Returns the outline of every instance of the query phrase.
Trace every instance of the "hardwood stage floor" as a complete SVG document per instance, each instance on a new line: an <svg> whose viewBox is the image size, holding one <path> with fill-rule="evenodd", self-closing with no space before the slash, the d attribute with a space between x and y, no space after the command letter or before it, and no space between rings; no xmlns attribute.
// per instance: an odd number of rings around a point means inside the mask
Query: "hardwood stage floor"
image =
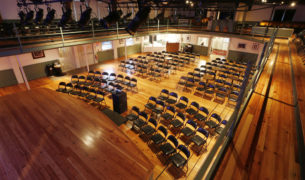
<svg viewBox="0 0 305 180"><path fill-rule="evenodd" d="M150 96L158 96L161 90L165 88L171 91L177 92L179 96L185 96L189 98L190 102L195 101L209 110L210 114L215 112L221 115L222 119L229 119L233 111L234 107L231 105L227 105L227 100L221 104L217 102L194 95L189 92L185 92L180 89L176 89L177 83L181 75L186 75L188 71L193 71L194 67L199 67L203 64L211 60L207 57L201 56L200 60L196 63L192 65L189 65L182 70L184 71L177 71L177 73L173 75L171 74L169 78L162 79L161 82L157 82L135 76L138 80L138 93L128 91L127 93L128 109L135 105L139 107L142 111L147 101ZM171 169L162 164L161 162L148 146L138 135L125 125L120 126L120 128L137 146L148 158L155 166L153 174L153 178L166 179L174 179L173 173L171 173ZM207 149L202 155L198 156L191 151L191 157L188 164L187 178L193 179L201 165L205 159L209 151L215 143L217 137L211 137L208 141L208 145ZM35 80L29 82L31 89L34 89L42 87L56 90L59 82L62 81L69 82L72 75L65 75L67 76L59 77L43 78ZM110 73L114 72L118 74L128 75L134 77L133 75L118 71L118 66L119 62L122 58L110 61L95 66L94 70L106 71ZM23 84L15 86L0 88L0 96L2 96L26 90ZM106 102L110 109L113 109L112 105L112 101L110 98L106 98ZM136 57L140 54L130 55L129 57ZM179 140L179 144L183 144L183 142ZM86 75L86 72L80 74ZM164 171L165 168L170 169Z"/></svg>
<svg viewBox="0 0 305 180"><path fill-rule="evenodd" d="M290 67L288 40L281 40L277 39L271 55L260 78L256 88L244 113L238 127L232 143L229 147L225 156L216 174L215 179L293 179L300 179L300 169L297 158L297 146L292 87L292 77ZM304 97L304 85L298 88L299 97ZM275 65L271 83L270 90L267 92L268 82L271 77L273 65ZM293 64L296 64L298 58L292 47ZM262 117L262 123L258 134L255 132L258 127L258 121ZM294 74L304 72L304 66L298 65L299 71ZM266 106L262 110L265 97L267 97ZM305 83L298 81L299 85ZM263 110L263 116L260 117ZM303 79L304 77L298 79Z"/></svg>

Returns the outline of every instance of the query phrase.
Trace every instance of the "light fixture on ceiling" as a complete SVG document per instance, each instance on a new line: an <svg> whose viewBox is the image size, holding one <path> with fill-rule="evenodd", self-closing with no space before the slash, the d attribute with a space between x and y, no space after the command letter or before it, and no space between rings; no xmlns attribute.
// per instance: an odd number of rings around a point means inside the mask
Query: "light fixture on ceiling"
<svg viewBox="0 0 305 180"><path fill-rule="evenodd" d="M88 24L91 18L91 14L92 10L91 8L87 6L85 11L81 13L81 16L79 22L78 20L78 25L80 26L84 26Z"/></svg>
<svg viewBox="0 0 305 180"><path fill-rule="evenodd" d="M44 19L44 24L47 25L51 24L55 17L56 10L55 9L51 9L50 7L47 8L48 13L47 13L45 21Z"/></svg>
<svg viewBox="0 0 305 180"><path fill-rule="evenodd" d="M35 9L36 13L35 20L34 19L35 24L41 24L41 23L43 19L44 14L44 10L41 8L37 8L39 9Z"/></svg>
<svg viewBox="0 0 305 180"><path fill-rule="evenodd" d="M109 12L108 16L107 16L104 18L100 20L100 25L104 27L106 29L108 29L110 26L112 24L119 21L122 14L122 11L120 10L117 10Z"/></svg>
<svg viewBox="0 0 305 180"><path fill-rule="evenodd" d="M142 7L137 13L133 20L128 24L127 28L124 29L131 35L134 35L137 31L140 25L144 23L148 17L150 12L150 7Z"/></svg>
<svg viewBox="0 0 305 180"><path fill-rule="evenodd" d="M65 8L63 5L62 10L63 13L60 21L59 23L59 26L64 27L64 26L72 21L72 9L68 6L70 5L66 5Z"/></svg>
<svg viewBox="0 0 305 180"><path fill-rule="evenodd" d="M294 2L293 2L289 5L292 7L293 7L297 4Z"/></svg>

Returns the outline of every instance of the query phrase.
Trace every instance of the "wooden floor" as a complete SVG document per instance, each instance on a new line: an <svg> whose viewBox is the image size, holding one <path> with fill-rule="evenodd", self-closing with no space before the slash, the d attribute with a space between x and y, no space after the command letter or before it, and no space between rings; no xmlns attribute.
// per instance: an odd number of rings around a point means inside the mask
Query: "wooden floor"
<svg viewBox="0 0 305 180"><path fill-rule="evenodd" d="M276 40L276 44L258 83L258 84L243 115L234 137L233 142L229 147L225 156L216 174L215 179L300 179L300 169L297 158L297 146L293 99L291 73L290 68L288 40ZM258 126L258 122L262 117L262 121L260 131L256 132ZM271 87L267 92L268 83L272 75ZM304 87L299 89L301 96L304 95ZM296 56L295 52L292 51L294 59ZM273 65L275 65L273 75L272 74ZM297 60L293 60L294 65ZM265 100L267 103L263 106Z"/></svg>
<svg viewBox="0 0 305 180"><path fill-rule="evenodd" d="M293 101L292 86L289 57L288 40L276 40L276 44L247 107L241 120L232 143L229 147L214 179L300 179L299 172L299 166L297 162L297 153L296 136ZM138 77L139 93L134 93L128 92L128 105L129 109L134 105L140 106L142 110L150 95L157 96L163 87L176 92L181 96L186 96L192 101L197 101L201 105L207 107L210 111L219 113L224 119L228 119L233 111L232 107L199 97L180 90L176 90L176 85L179 77L195 67L205 62L204 60L209 61L209 57L201 57L201 61L194 65L189 67L175 75L171 75L169 79L165 79L160 82L154 82ZM119 127L137 146L155 166L153 178L166 179L172 179L175 177L167 170L163 171L165 167L146 144L132 131L124 125ZM298 91L298 102L300 107L303 129L305 131L305 110L304 99L305 93L304 66L299 58L297 57L294 45L291 45L292 60ZM70 75L58 78L44 78L32 81L30 83L31 88L45 87L55 90L59 81L70 81ZM198 158L193 152L189 164L188 178L192 180L198 169L204 160L208 151ZM97 66L96 69L103 71L114 72L119 73L117 69L118 63L117 59ZM0 96L26 90L24 84L12 87L0 88ZM207 149L210 150L217 138L212 138ZM271 88L267 92L267 85L272 75ZM112 108L112 99L106 98L107 104ZM256 130L260 119L262 121L259 133ZM266 108L262 109L264 103ZM125 75L126 73L119 72ZM272 74L273 65L274 70Z"/></svg>
<svg viewBox="0 0 305 180"><path fill-rule="evenodd" d="M188 71L193 71L194 67L200 67L201 64L205 64L210 58L202 56L200 60L196 63L185 68L175 74L171 74L169 78L163 78L160 82L156 82L140 77L135 76L138 80L138 85L139 89L137 93L127 91L128 107L130 110L133 105L140 107L142 111L147 101L150 96L158 96L160 92L163 88L177 92L179 96L185 96L189 98L190 102L194 101L198 102L202 106L207 107L211 114L215 112L221 115L222 119L229 119L233 111L234 106L229 105L225 102L221 104L212 100L203 98L195 95L189 92L185 92L180 89L176 89L178 81L181 75L186 75ZM168 179L179 178L180 176L176 176L175 172L171 171L171 167L164 166L152 150L141 138L126 125L123 125L119 128L129 137L154 165L153 178ZM188 166L187 177L192 179L196 174L201 165L205 159L209 151L215 143L217 137L213 137L208 140L207 151L198 157L195 153L191 153L191 157ZM32 89L43 87L55 90L60 81L70 81L71 74L61 77L45 78L34 80L29 82ZM133 77L133 75L118 71L118 66L119 60L112 60L114 61L109 61L100 65L95 66L95 70L119 73ZM0 88L0 94L1 96L26 90L24 84L10 87ZM106 98L107 105L112 109L112 101L110 98ZM135 57L140 54L136 54L129 57ZM179 144L183 144L183 142L179 140ZM126 113L122 115L128 114Z"/></svg>
<svg viewBox="0 0 305 180"><path fill-rule="evenodd" d="M114 122L95 108L85 103L66 94L62 94L49 89L42 88L38 88L30 91L21 92L11 95L0 97L0 155L1 159L0 164L0 179L29 179L33 180L52 179L120 179L127 176L131 179L150 179L153 172L153 164L117 126Z"/></svg>

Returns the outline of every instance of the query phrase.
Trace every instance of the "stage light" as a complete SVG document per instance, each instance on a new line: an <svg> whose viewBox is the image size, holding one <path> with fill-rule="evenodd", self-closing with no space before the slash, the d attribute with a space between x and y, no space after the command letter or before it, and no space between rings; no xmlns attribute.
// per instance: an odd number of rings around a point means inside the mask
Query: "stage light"
<svg viewBox="0 0 305 180"><path fill-rule="evenodd" d="M38 11L36 11L35 21L34 19L35 24L41 24L41 23L43 19L44 12L43 9L39 8L38 7Z"/></svg>
<svg viewBox="0 0 305 180"><path fill-rule="evenodd" d="M51 24L54 19L56 11L57 10L52 9L48 7L47 11L48 11L46 18L44 21L44 24L47 25Z"/></svg>
<svg viewBox="0 0 305 180"><path fill-rule="evenodd" d="M25 25L27 25L32 24L34 16L34 11L30 10L28 10L28 11L25 18Z"/></svg>
<svg viewBox="0 0 305 180"><path fill-rule="evenodd" d="M107 16L104 18L100 20L100 25L104 27L106 29L107 29L111 26L110 25L120 20L121 14L122 16L122 11L120 10L116 11L111 11L108 16Z"/></svg>
<svg viewBox="0 0 305 180"><path fill-rule="evenodd" d="M137 13L134 19L128 24L127 28L124 29L131 35L134 35L139 27L139 26L145 22L148 17L150 12L150 8L148 7L144 7L140 9Z"/></svg>
<svg viewBox="0 0 305 180"><path fill-rule="evenodd" d="M294 2L293 2L289 5L292 7L293 7L297 4Z"/></svg>
<svg viewBox="0 0 305 180"><path fill-rule="evenodd" d="M26 13L25 15L24 11L20 11L18 14L18 15L20 18L20 24L24 24L25 20Z"/></svg>
<svg viewBox="0 0 305 180"><path fill-rule="evenodd" d="M59 23L59 26L63 26L62 27L66 25L68 23L72 21L72 10L71 8L67 8L65 11L63 7L63 14L61 19Z"/></svg>
<svg viewBox="0 0 305 180"><path fill-rule="evenodd" d="M131 18L132 13L128 13L124 16L123 17L122 19L125 20L129 18L130 16Z"/></svg>
<svg viewBox="0 0 305 180"><path fill-rule="evenodd" d="M78 24L79 26L83 26L87 25L90 20L91 16L92 9L90 7L86 7L86 10L83 12L82 13L79 22L78 20Z"/></svg>

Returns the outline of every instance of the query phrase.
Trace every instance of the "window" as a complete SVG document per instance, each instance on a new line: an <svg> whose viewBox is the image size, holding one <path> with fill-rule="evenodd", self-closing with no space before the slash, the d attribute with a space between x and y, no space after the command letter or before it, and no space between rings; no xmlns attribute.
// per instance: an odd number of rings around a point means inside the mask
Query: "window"
<svg viewBox="0 0 305 180"><path fill-rule="evenodd" d="M112 45L112 41L104 41L106 42L102 42L102 51L109 50L113 48Z"/></svg>
<svg viewBox="0 0 305 180"><path fill-rule="evenodd" d="M198 45L206 47L208 47L209 39L210 38L202 37L198 37Z"/></svg>
<svg viewBox="0 0 305 180"><path fill-rule="evenodd" d="M215 37L212 40L212 48L214 49L223 50L227 51L229 47L229 40L230 40L229 38Z"/></svg>
<svg viewBox="0 0 305 180"><path fill-rule="evenodd" d="M126 46L130 46L134 44L134 42L133 38L129 38L127 39L126 40Z"/></svg>

